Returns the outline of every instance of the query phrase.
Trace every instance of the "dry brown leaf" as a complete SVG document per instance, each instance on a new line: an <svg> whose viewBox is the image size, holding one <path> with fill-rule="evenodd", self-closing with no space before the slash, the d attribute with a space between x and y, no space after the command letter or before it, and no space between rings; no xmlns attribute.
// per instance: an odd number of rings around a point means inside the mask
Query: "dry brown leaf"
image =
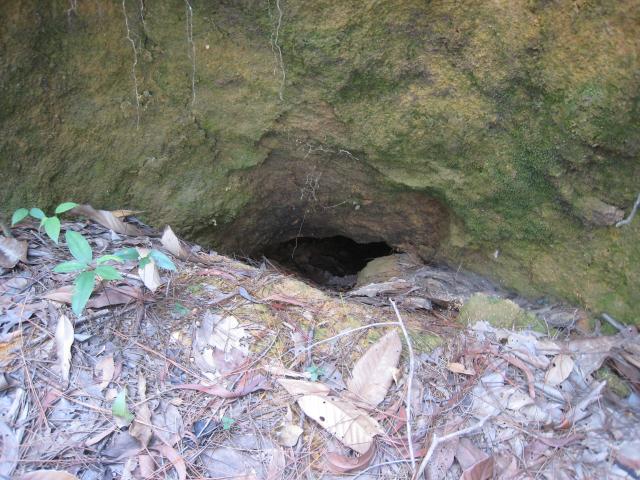
<svg viewBox="0 0 640 480"><path fill-rule="evenodd" d="M70 304L72 295L74 290L74 285L68 285L50 291L43 295L42 294L42 298L60 303Z"/></svg>
<svg viewBox="0 0 640 480"><path fill-rule="evenodd" d="M186 464L183 457L172 447L168 445L164 444L159 445L154 448L169 460L172 464L176 471L178 475L179 480L186 480L187 476Z"/></svg>
<svg viewBox="0 0 640 480"><path fill-rule="evenodd" d="M269 364L261 366L266 372L276 376L285 376L297 378L310 378L310 372L298 372L294 370L288 369L281 365L273 364Z"/></svg>
<svg viewBox="0 0 640 480"><path fill-rule="evenodd" d="M272 449L273 454L267 471L266 480L279 480L284 478L284 474L286 466L286 461L284 451L282 448L279 447Z"/></svg>
<svg viewBox="0 0 640 480"><path fill-rule="evenodd" d="M290 423L285 423L278 427L275 432L276 434L276 439L279 444L286 447L292 447L296 445L300 436L303 432L303 429L297 425Z"/></svg>
<svg viewBox="0 0 640 480"><path fill-rule="evenodd" d="M358 457L349 457L332 452L326 453L325 462L329 471L336 474L340 474L356 472L368 467L375 455L375 446L373 443L368 451Z"/></svg>
<svg viewBox="0 0 640 480"><path fill-rule="evenodd" d="M143 448L147 447L153 435L153 432L151 427L152 423L151 412L147 401L146 403L146 380L142 373L138 373L138 395L142 403L140 405L136 410L135 419L129 430L131 436L138 439Z"/></svg>
<svg viewBox="0 0 640 480"><path fill-rule="evenodd" d="M145 211L135 210L127 210L119 209L121 210L115 210L110 212L115 216L119 218L124 218L124 217L136 215L144 212Z"/></svg>
<svg viewBox="0 0 640 480"><path fill-rule="evenodd" d="M551 365L545 376L545 383L552 386L558 385L568 378L574 367L574 361L569 355L559 354L552 360Z"/></svg>
<svg viewBox="0 0 640 480"><path fill-rule="evenodd" d="M367 350L363 356L357 361L354 367L352 377L347 383L348 390L359 399L364 400L375 407L383 401L395 375L402 348L400 339L396 328L385 335Z"/></svg>
<svg viewBox="0 0 640 480"><path fill-rule="evenodd" d="M134 226L126 223L121 220L112 212L104 210L95 210L92 206L84 204L86 205L78 205L69 212L73 214L84 216L118 233L131 236L139 236L145 234L141 230Z"/></svg>
<svg viewBox="0 0 640 480"><path fill-rule="evenodd" d="M472 369L468 369L461 363L456 362L452 362L447 365L447 369L453 373L468 375L475 375L475 371Z"/></svg>
<svg viewBox="0 0 640 480"><path fill-rule="evenodd" d="M115 370L115 365L113 355L110 355L103 358L95 365L94 370L94 374L100 377L101 381L99 387L101 391L105 389L109 384L113 378Z"/></svg>
<svg viewBox="0 0 640 480"><path fill-rule="evenodd" d="M71 359L71 349L74 339L74 331L73 326L70 321L65 315L61 315L59 318L56 329L55 338L57 354L58 364L61 371L61 375L64 382L68 384Z"/></svg>
<svg viewBox="0 0 640 480"><path fill-rule="evenodd" d="M26 241L22 241L9 237L0 236L0 267L10 269L14 267L19 261L26 262L27 258L28 243Z"/></svg>
<svg viewBox="0 0 640 480"><path fill-rule="evenodd" d="M140 454L138 457L138 462L140 475L139 476L144 479L148 479L153 478L154 474L156 470L156 466L152 456L145 454Z"/></svg>
<svg viewBox="0 0 640 480"><path fill-rule="evenodd" d="M78 480L78 477L64 471L54 470L39 470L25 474L20 477L20 480Z"/></svg>
<svg viewBox="0 0 640 480"><path fill-rule="evenodd" d="M366 453L371 446L375 436L383 432L377 421L363 411L344 401L330 399L326 397L314 395L305 395L297 400L304 413L318 423L327 431L333 435L346 446L362 454Z"/></svg>
<svg viewBox="0 0 640 480"><path fill-rule="evenodd" d="M178 258L182 260L188 260L192 256L189 251L185 248L179 239L172 230L170 226L166 226L162 235L161 240L162 246L167 250L173 255Z"/></svg>
<svg viewBox="0 0 640 480"><path fill-rule="evenodd" d="M301 380L285 379L277 379L278 383L292 396L307 395L314 395L325 396L329 394L331 388L321 383Z"/></svg>
<svg viewBox="0 0 640 480"><path fill-rule="evenodd" d="M149 257L149 262L142 269L138 267L138 274L140 278L148 289L153 292L162 284L159 273L158 269L154 261ZM144 248L137 248L138 253L141 258L146 257L149 255L149 250Z"/></svg>
<svg viewBox="0 0 640 480"><path fill-rule="evenodd" d="M493 458L475 446L472 442L465 438L461 438L455 453L455 458L463 469L463 473L459 480L487 480L493 478L494 462Z"/></svg>
<svg viewBox="0 0 640 480"><path fill-rule="evenodd" d="M140 300L145 298L140 288L128 285L121 285L116 287L107 286L97 295L90 299L88 306L96 309L114 305L126 304Z"/></svg>

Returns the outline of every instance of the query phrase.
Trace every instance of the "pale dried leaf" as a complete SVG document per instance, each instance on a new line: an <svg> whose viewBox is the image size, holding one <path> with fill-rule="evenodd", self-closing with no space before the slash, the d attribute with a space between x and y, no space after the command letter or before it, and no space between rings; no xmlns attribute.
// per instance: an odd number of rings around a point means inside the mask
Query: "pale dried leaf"
<svg viewBox="0 0 640 480"><path fill-rule="evenodd" d="M376 406L383 401L395 375L402 348L400 339L396 328L385 335L373 345L366 352L355 364L352 377L347 383L348 390L358 398Z"/></svg>
<svg viewBox="0 0 640 480"><path fill-rule="evenodd" d="M50 291L43 295L42 294L42 298L60 303L71 304L71 298L73 294L74 289L74 285L68 285Z"/></svg>
<svg viewBox="0 0 640 480"><path fill-rule="evenodd" d="M208 320L212 315L215 317L214 321L220 319L214 325L212 332L208 339L208 343L212 346L226 352L231 352L234 348L246 355L248 354L248 345L242 340L249 336L246 332L244 328L240 326L238 320L232 316L227 316L221 319L207 311L205 315L205 320Z"/></svg>
<svg viewBox="0 0 640 480"><path fill-rule="evenodd" d="M95 210L92 206L84 204L86 205L78 205L69 212L73 214L84 216L118 233L131 236L139 236L145 234L141 230L134 226L126 223L121 220L112 212L104 210Z"/></svg>
<svg viewBox="0 0 640 480"><path fill-rule="evenodd" d="M64 471L54 470L37 470L39 471L30 472L21 476L19 480L78 480L78 477L75 476Z"/></svg>
<svg viewBox="0 0 640 480"><path fill-rule="evenodd" d="M115 365L113 355L110 355L103 358L95 365L94 369L95 375L101 377L101 383L98 385L101 391L105 389L109 384L113 378L115 371Z"/></svg>
<svg viewBox="0 0 640 480"><path fill-rule="evenodd" d="M383 432L377 421L363 411L346 402L315 395L307 395L298 399L298 403L306 415L310 417L345 445L363 455L370 448L375 436Z"/></svg>
<svg viewBox="0 0 640 480"><path fill-rule="evenodd" d="M469 440L465 438L461 438L455 453L456 459L464 471L459 480L487 480L493 478L494 463L494 459L478 448Z"/></svg>
<svg viewBox="0 0 640 480"><path fill-rule="evenodd" d="M276 439L279 444L286 447L292 447L296 445L300 436L303 432L303 429L297 425L290 423L285 423L276 429Z"/></svg>
<svg viewBox="0 0 640 480"><path fill-rule="evenodd" d="M16 435L16 431L3 421L0 420L0 476L10 478L17 465L20 455L20 441Z"/></svg>
<svg viewBox="0 0 640 480"><path fill-rule="evenodd" d="M14 267L19 261L26 262L27 258L28 242L9 237L0 236L0 267L10 269Z"/></svg>
<svg viewBox="0 0 640 480"><path fill-rule="evenodd" d="M552 360L551 365L545 376L545 383L553 386L558 385L568 378L574 367L574 361L569 355L559 354Z"/></svg>
<svg viewBox="0 0 640 480"><path fill-rule="evenodd" d="M145 265L143 269L138 268L138 274L140 278L148 289L153 292L162 284L159 273L158 269L153 259L149 258L150 261ZM149 254L149 250L144 248L137 248L138 252L141 257L145 257Z"/></svg>
<svg viewBox="0 0 640 480"><path fill-rule="evenodd" d="M290 379L277 379L278 383L292 396L305 395L314 395L325 396L329 394L330 388L322 383Z"/></svg>
<svg viewBox="0 0 640 480"><path fill-rule="evenodd" d="M453 363L448 363L447 368L447 369L453 373L468 375L475 375L475 371L472 369L468 369L461 363L455 362L451 362Z"/></svg>
<svg viewBox="0 0 640 480"><path fill-rule="evenodd" d="M137 210L131 210L122 209L118 210L114 210L110 212L116 217L119 218L123 218L129 216L137 215L138 214L143 213L143 211Z"/></svg>
<svg viewBox="0 0 640 480"><path fill-rule="evenodd" d="M186 464L183 457L172 447L168 445L164 444L159 445L154 448L169 460L172 464L176 471L178 475L179 480L186 480L187 476Z"/></svg>
<svg viewBox="0 0 640 480"><path fill-rule="evenodd" d="M133 437L138 439L143 447L147 447L153 435L151 424L152 426L151 411L148 402L146 402L146 379L141 372L138 375L138 395L142 403L140 405L136 410L135 419L129 430L130 433Z"/></svg>
<svg viewBox="0 0 640 480"><path fill-rule="evenodd" d="M189 251L184 247L179 239L172 230L170 226L166 226L162 235L161 240L162 246L173 255L178 258L182 260L187 260L191 255Z"/></svg>
<svg viewBox="0 0 640 480"><path fill-rule="evenodd" d="M117 287L106 286L101 292L90 299L88 303L88 307L98 309L103 307L131 303L144 298L141 288L127 285L121 285Z"/></svg>
<svg viewBox="0 0 640 480"><path fill-rule="evenodd" d="M152 478L156 470L156 466L154 460L150 455L144 454L140 454L138 457L138 463L139 467L140 475L143 479Z"/></svg>
<svg viewBox="0 0 640 480"><path fill-rule="evenodd" d="M56 329L55 338L58 363L63 381L67 383L69 379L69 373L71 362L71 349L74 339L74 329L69 319L65 315L61 315L59 318Z"/></svg>
<svg viewBox="0 0 640 480"><path fill-rule="evenodd" d="M282 448L279 447L272 449L272 455L267 472L266 480L279 480L284 478L284 474L286 466L286 461L284 451Z"/></svg>

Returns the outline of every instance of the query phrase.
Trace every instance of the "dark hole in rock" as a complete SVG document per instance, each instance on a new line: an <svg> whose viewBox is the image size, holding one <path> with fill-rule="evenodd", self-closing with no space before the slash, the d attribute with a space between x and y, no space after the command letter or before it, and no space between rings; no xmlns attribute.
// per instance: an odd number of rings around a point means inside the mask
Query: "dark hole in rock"
<svg viewBox="0 0 640 480"><path fill-rule="evenodd" d="M266 246L260 253L270 260L301 275L317 284L334 289L341 290L352 288L356 282L358 272L364 268L370 260L392 254L395 250L384 242L358 243L351 239L343 236L334 236L324 238L302 237Z"/></svg>

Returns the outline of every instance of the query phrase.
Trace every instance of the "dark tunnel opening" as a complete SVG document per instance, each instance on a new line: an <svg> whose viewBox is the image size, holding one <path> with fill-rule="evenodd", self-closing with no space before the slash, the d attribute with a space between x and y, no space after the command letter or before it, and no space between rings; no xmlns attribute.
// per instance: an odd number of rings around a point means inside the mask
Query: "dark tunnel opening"
<svg viewBox="0 0 640 480"><path fill-rule="evenodd" d="M344 290L352 288L356 282L358 272L364 268L370 260L394 253L394 249L384 242L358 243L348 237L340 236L334 236L325 238L299 237L283 242L266 246L259 254L265 257L276 264L314 282L318 285L337 290Z"/></svg>

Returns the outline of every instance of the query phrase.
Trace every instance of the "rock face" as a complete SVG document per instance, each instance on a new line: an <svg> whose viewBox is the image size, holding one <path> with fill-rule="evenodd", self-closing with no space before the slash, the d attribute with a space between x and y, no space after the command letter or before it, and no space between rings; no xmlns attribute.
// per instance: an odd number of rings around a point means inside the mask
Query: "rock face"
<svg viewBox="0 0 640 480"><path fill-rule="evenodd" d="M584 221L584 197L627 211L640 188L640 64L640 3L635 0L425 2L421 0L343 2L335 0L287 1L228 0L216 2L184 1L0 1L0 166L3 174L0 203L5 211L21 206L49 207L61 200L88 202L102 208L126 206L147 211L146 222L172 224L179 232L228 252L250 253L262 246L296 237L344 235L360 242L380 241L428 259L440 260L488 275L525 294L551 294L628 321L636 321L640 296L640 221L619 229Z"/></svg>

